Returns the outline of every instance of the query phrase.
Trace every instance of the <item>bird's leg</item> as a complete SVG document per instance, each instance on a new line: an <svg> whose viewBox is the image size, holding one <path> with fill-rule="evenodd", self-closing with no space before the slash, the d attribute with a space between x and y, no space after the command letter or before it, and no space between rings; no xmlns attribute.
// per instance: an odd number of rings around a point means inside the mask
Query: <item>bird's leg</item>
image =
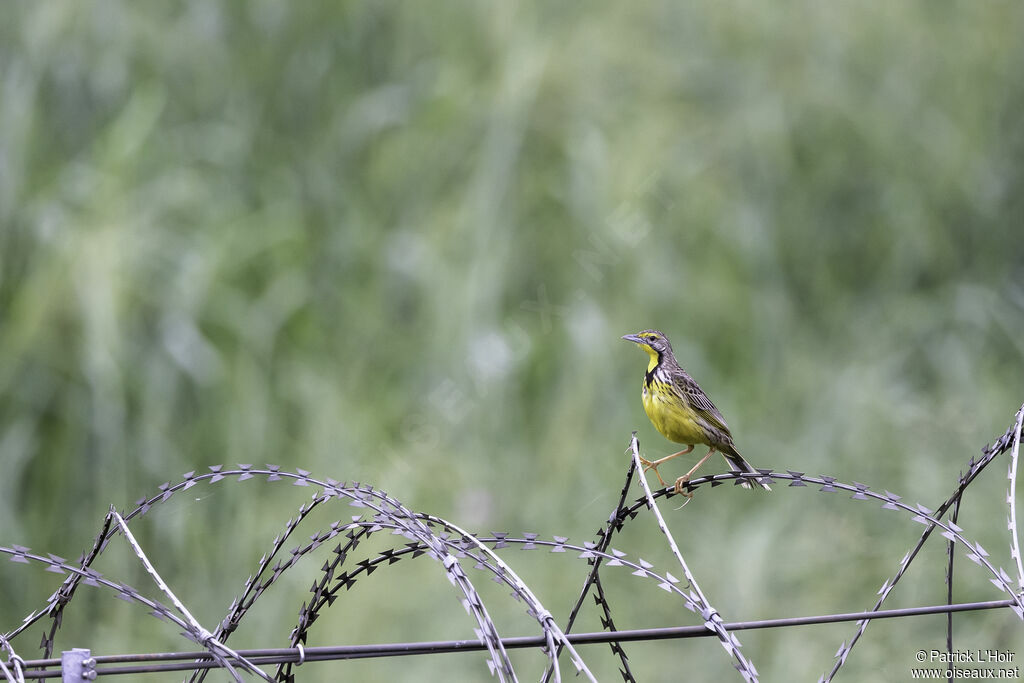
<svg viewBox="0 0 1024 683"><path fill-rule="evenodd" d="M709 458L717 451L714 447L710 447L708 453L688 472L676 480L674 487L674 493L681 494L689 498L694 494L688 492L684 493L682 490L682 486L689 481L692 474Z"/></svg>
<svg viewBox="0 0 1024 683"><path fill-rule="evenodd" d="M694 445L691 444L685 449L678 452L654 461L648 460L640 456L640 461L644 468L643 472L646 472L653 469L659 481L662 486L667 486L667 484L661 477L657 468L665 462L678 456L688 454L694 449Z"/></svg>

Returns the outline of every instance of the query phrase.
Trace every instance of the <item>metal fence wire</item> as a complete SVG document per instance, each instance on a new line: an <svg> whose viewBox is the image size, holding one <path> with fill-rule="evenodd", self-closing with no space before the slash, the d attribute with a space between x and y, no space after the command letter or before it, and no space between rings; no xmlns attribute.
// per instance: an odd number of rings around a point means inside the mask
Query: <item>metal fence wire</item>
<svg viewBox="0 0 1024 683"><path fill-rule="evenodd" d="M836 677L873 619L947 613L947 651L953 651L952 616L959 611L1009 609L1024 621L1024 580L1015 504L1018 460L1024 406L1020 407L1012 426L976 459L972 458L949 497L936 509L904 502L899 495L830 477L761 469L755 474L732 472L699 477L686 484L687 493L755 477L790 487L819 487L819 491L848 493L853 500L873 503L924 526L919 538L900 561L898 571L882 584L872 610L859 612L745 622L726 622L699 586L660 511L659 502L676 496L670 488L652 492L643 476L635 476L641 466L635 431L626 450L631 456L618 503L594 539L577 544L562 536L543 538L536 533L475 535L440 517L413 511L385 492L368 485L317 479L305 470L283 471L277 466L212 466L205 472L188 472L178 483L161 485L156 495L138 500L132 510L121 514L111 507L91 548L75 562L17 545L0 547L10 561L65 576L58 589L16 627L0 634L0 671L6 681L54 678L75 682L116 675L187 671L191 682L203 681L210 669L224 669L236 680L295 681L297 667L308 662L466 651L485 651L488 670L501 681L517 681L508 650L537 647L548 660L542 681L560 681L567 663L573 675L597 680L575 647L585 643L609 643L625 681L635 681L626 650L628 642L713 636L744 681L758 681L758 670L742 652L738 632L808 624L855 622L855 631L839 647L831 670L821 676L823 682ZM128 524L191 487L223 481L242 481L253 478L314 489L312 496L285 525L217 626L209 630L197 621L152 564ZM417 642L306 648L309 631L340 594L380 566L423 556L439 562L475 625L476 640ZM95 657L89 649L72 649L54 657L54 641L65 611L71 606L82 583L146 608L151 615L176 625L199 650ZM301 608L287 647L233 651L226 643L258 600L282 576L327 543L335 546ZM982 471L1004 453L1009 453L1007 529L1014 576L989 562L989 553L956 523L962 495ZM700 618L695 625L619 631L600 576L605 567L626 567L638 581L652 581ZM505 548L539 549L575 555L589 566L574 606L564 622L555 618L498 552ZM883 610L883 606L932 534L937 531L947 541L946 604ZM537 636L501 637L466 566L507 587L536 623ZM670 571L612 548L611 542L638 518L656 521L676 563ZM167 602L153 600L130 586L93 569L94 563L112 541L127 544ZM954 545L966 548L966 557L982 568L995 588L1009 597L984 602L954 603L952 585ZM338 500L361 510L363 514L334 522L291 549L285 548L312 511ZM602 632L573 633L574 624L588 595L601 611ZM381 552L359 557L358 545L379 531L402 537L403 541ZM40 659L25 659L22 635L38 623L44 625ZM629 500L635 477L644 495Z"/></svg>

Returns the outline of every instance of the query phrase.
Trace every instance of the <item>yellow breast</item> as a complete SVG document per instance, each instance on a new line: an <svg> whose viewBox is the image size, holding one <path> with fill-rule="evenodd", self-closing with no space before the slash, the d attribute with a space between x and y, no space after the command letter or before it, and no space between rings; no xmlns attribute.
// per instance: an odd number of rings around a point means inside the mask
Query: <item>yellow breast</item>
<svg viewBox="0 0 1024 683"><path fill-rule="evenodd" d="M649 386L645 385L642 396L645 412L658 431L669 440L683 444L708 444L708 440L693 410L682 402L665 383L653 381Z"/></svg>

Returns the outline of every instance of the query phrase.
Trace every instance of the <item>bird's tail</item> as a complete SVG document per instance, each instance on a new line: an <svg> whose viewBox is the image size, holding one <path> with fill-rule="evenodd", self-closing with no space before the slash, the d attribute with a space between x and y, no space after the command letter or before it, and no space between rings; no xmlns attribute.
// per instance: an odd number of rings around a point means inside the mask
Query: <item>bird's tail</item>
<svg viewBox="0 0 1024 683"><path fill-rule="evenodd" d="M732 472L748 473L757 475L761 474L733 448L731 453L722 451ZM752 478L746 478L740 482L740 486L744 488L749 489L756 487L769 491L771 490L770 486L765 482L765 478L760 476L756 479Z"/></svg>

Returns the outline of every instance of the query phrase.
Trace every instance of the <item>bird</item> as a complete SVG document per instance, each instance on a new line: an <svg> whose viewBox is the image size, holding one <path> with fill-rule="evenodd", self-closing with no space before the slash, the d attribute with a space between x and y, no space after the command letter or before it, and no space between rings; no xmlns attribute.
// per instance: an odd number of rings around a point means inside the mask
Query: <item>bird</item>
<svg viewBox="0 0 1024 683"><path fill-rule="evenodd" d="M748 489L754 486L771 491L770 487L762 480L760 473L736 450L731 433L722 415L698 384L677 362L670 342L666 335L658 330L649 329L638 333L624 335L622 339L635 343L650 356L650 360L643 380L642 400L645 411L655 428L670 441L688 445L685 449L654 461L640 458L645 472L653 470L662 486L668 486L658 471L659 466L676 457L690 453L698 443L709 446L709 450L691 470L676 480L673 491L689 498L694 494L683 492L683 487L698 468L716 452L720 452L726 460L731 471L759 476L742 478L741 486Z"/></svg>

